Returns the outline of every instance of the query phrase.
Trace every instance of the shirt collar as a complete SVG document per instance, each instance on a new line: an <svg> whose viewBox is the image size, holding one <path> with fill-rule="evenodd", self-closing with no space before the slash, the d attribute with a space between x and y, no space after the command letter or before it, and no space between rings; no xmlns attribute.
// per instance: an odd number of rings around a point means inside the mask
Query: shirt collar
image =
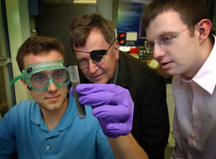
<svg viewBox="0 0 216 159"><path fill-rule="evenodd" d="M116 82L118 74L118 69L119 67L117 63L117 67L114 73L114 76L107 82L110 83L116 84Z"/></svg>
<svg viewBox="0 0 216 159"><path fill-rule="evenodd" d="M132 56L128 55L127 54L120 51L119 52L119 59L118 64L119 68L117 80L116 84L119 85L120 85L125 88L127 88L130 82L128 73L128 68L127 64L128 60L130 61L130 59L127 58L127 56L130 57Z"/></svg>
<svg viewBox="0 0 216 159"><path fill-rule="evenodd" d="M209 56L201 68L197 73L192 79L193 80L187 80L181 79L181 81L185 82L189 82L193 81L195 82L201 87L211 94L213 93L216 83L216 72L215 68L216 56L216 47L215 42L212 50ZM216 41L216 37L214 36L215 41Z"/></svg>
<svg viewBox="0 0 216 159"><path fill-rule="evenodd" d="M58 125L59 127L59 131L63 131L64 130L70 125L71 125L71 124L75 117L77 117L77 113L75 100L73 96L71 95L69 91L68 90L68 94L69 98L67 108Z"/></svg>
<svg viewBox="0 0 216 159"><path fill-rule="evenodd" d="M43 119L40 107L35 101L35 103L32 113L30 117L30 121L37 125L41 125L39 126L44 130L49 131L48 127L46 125Z"/></svg>
<svg viewBox="0 0 216 159"><path fill-rule="evenodd" d="M68 92L69 96L68 105L66 110L60 121L57 126L58 126L59 131L63 131L64 130L71 124L73 119L75 118L76 114L76 110L74 97L71 96L70 92ZM49 130L48 129L42 117L40 106L36 103L34 108L33 109L30 119L32 122L38 125L41 125L41 128L45 130Z"/></svg>
<svg viewBox="0 0 216 159"><path fill-rule="evenodd" d="M34 123L38 125L41 125L43 122L42 114L41 113L40 107L35 101L35 104L31 115L30 120Z"/></svg>

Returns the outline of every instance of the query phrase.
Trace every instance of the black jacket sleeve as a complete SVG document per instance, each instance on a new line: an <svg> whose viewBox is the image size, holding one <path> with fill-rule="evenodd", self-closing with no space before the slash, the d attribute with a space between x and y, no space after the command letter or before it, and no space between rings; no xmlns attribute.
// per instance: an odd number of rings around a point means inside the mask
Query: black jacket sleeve
<svg viewBox="0 0 216 159"><path fill-rule="evenodd" d="M168 110L166 100L166 85L164 77L155 71L149 68L145 63L138 60L129 56L131 55L120 54L119 69L118 73L117 84L129 90L132 98L134 102L134 114L133 123L132 134L137 141L142 147L148 155L150 159L164 159L164 151L167 145L170 128L169 127L169 121Z"/></svg>
<svg viewBox="0 0 216 159"><path fill-rule="evenodd" d="M164 157L164 151L167 145L168 138L169 134L169 120L167 107L166 100L166 87L163 79L162 79L160 75L154 82L151 87L148 93L143 100L139 107L140 107L140 112L141 132L140 136L141 135L139 143L144 149L148 155L150 159L163 159Z"/></svg>

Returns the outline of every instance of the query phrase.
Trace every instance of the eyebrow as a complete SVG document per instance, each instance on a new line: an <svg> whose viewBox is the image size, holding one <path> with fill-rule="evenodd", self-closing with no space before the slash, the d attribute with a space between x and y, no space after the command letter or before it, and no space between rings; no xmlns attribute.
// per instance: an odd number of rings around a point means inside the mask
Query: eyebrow
<svg viewBox="0 0 216 159"><path fill-rule="evenodd" d="M85 53L90 53L92 52L82 51L81 51L73 49L74 52L78 52ZM94 51L93 49L92 51Z"/></svg>
<svg viewBox="0 0 216 159"><path fill-rule="evenodd" d="M77 57L77 61L87 60L91 59L90 55L89 53L89 57L87 57L83 56L85 57L81 56L79 60ZM87 56L87 55L86 54L86 56Z"/></svg>
<svg viewBox="0 0 216 159"><path fill-rule="evenodd" d="M164 32L159 36L160 38L165 36L169 34L175 34L177 32L171 31L166 32L168 31Z"/></svg>
<svg viewBox="0 0 216 159"><path fill-rule="evenodd" d="M171 31L165 31L167 32L163 32L159 37L160 38L156 38L158 39L168 35L169 34L175 34L177 32ZM151 43L150 44L155 42L153 41L151 41L147 40L147 43Z"/></svg>
<svg viewBox="0 0 216 159"><path fill-rule="evenodd" d="M83 51L76 50L73 48L71 49L75 52L87 53L91 53L93 51L104 50L108 51L106 50L109 50L116 40L116 39L110 44L108 49L98 49L90 51L91 52Z"/></svg>

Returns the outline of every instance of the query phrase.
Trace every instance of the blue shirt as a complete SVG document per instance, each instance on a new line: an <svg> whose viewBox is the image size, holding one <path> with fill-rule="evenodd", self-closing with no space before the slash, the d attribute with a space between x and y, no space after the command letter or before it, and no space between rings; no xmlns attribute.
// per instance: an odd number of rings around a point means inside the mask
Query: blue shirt
<svg viewBox="0 0 216 159"><path fill-rule="evenodd" d="M50 131L44 122L39 105L34 101L22 101L12 108L10 110L4 117L0 122L0 159L5 159L9 158L12 154L17 153L20 159L80 159L114 159L114 155L106 137L103 133L98 121L92 114L92 110L90 106L86 106L86 119L79 119L77 112L74 98L69 94L69 103L67 107L66 111L63 116L59 123L54 129Z"/></svg>

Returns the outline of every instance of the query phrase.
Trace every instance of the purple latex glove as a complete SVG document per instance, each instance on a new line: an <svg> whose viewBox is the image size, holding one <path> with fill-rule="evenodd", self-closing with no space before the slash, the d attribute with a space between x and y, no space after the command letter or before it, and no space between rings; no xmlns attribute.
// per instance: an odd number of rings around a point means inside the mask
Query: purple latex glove
<svg viewBox="0 0 216 159"><path fill-rule="evenodd" d="M132 128L133 113L134 109L134 104L131 98L129 91L126 89L121 87L114 84L81 84L77 85L76 90L81 96L80 95L79 101L81 104L88 105L92 106L93 110L92 113L98 120L100 124L105 135L109 137L114 138L118 137L121 135L126 135L130 133ZM73 92L71 88L70 91L73 96Z"/></svg>

